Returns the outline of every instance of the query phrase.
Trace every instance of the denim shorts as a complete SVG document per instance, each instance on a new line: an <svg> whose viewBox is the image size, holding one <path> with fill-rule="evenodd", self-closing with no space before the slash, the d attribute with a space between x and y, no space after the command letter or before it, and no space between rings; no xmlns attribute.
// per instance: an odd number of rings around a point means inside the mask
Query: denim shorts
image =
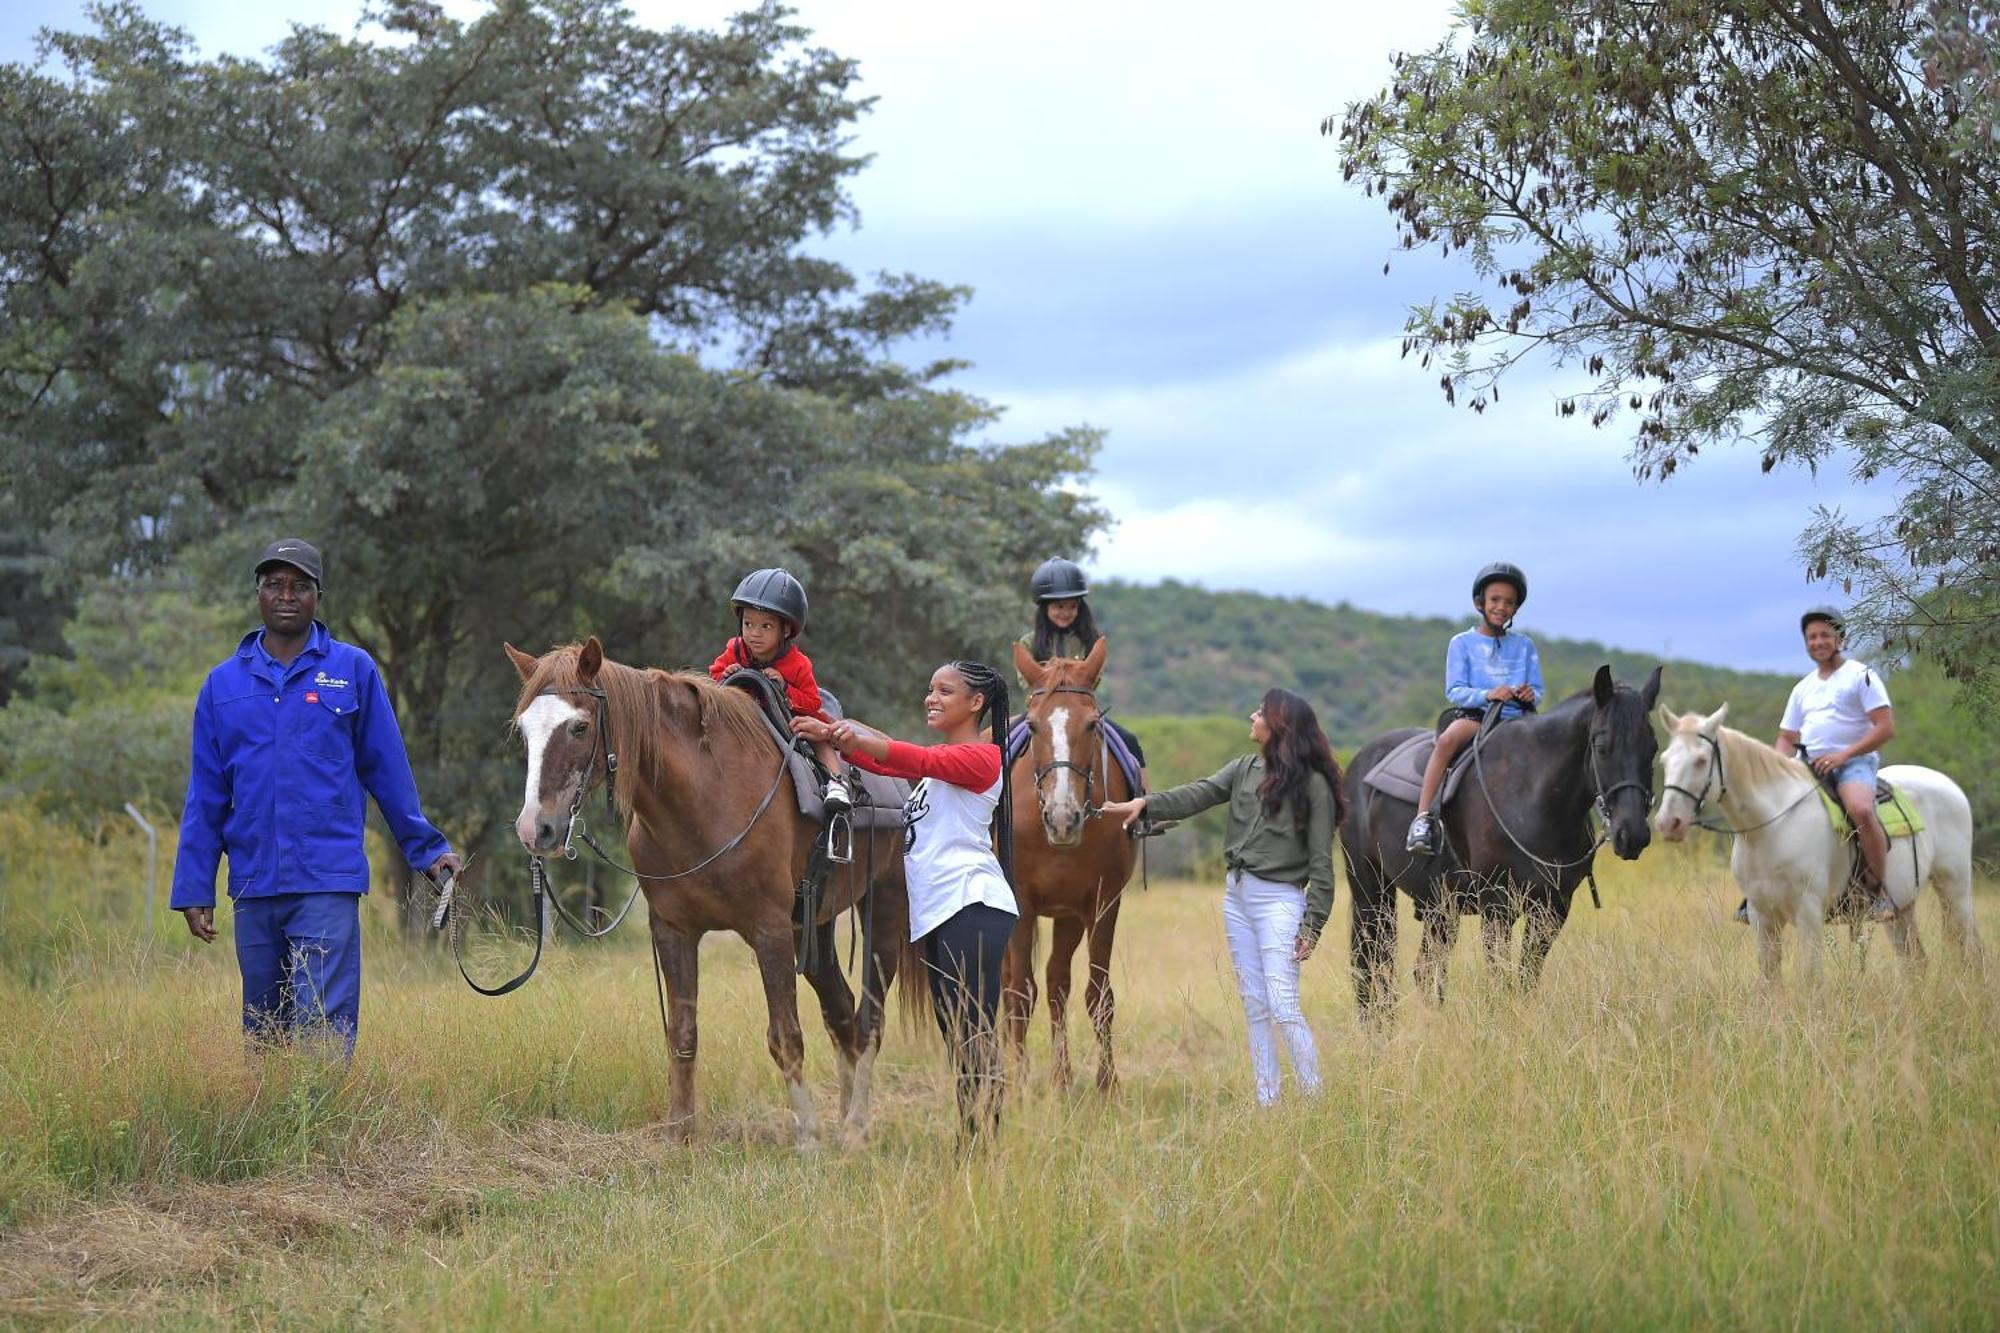
<svg viewBox="0 0 2000 1333"><path fill-rule="evenodd" d="M1878 772L1881 765L1881 758L1879 752L1872 752L1852 759L1841 765L1831 776L1833 783L1837 787L1853 783L1865 784L1871 791L1875 788Z"/></svg>

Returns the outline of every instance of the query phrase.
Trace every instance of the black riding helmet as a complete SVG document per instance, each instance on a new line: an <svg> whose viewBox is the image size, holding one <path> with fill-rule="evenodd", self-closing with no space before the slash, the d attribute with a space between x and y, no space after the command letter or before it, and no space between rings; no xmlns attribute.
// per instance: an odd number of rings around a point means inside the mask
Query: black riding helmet
<svg viewBox="0 0 2000 1333"><path fill-rule="evenodd" d="M731 598L732 612L740 617L742 610L747 607L768 611L789 622L794 636L802 632L806 625L808 605L806 592L798 580L781 567L753 571L741 580Z"/></svg>
<svg viewBox="0 0 2000 1333"><path fill-rule="evenodd" d="M1517 592L1517 606L1524 605L1528 595L1527 579L1523 571L1512 563L1501 561L1485 565L1475 577L1472 590L1472 596L1475 603L1479 602L1487 585L1495 581L1504 581L1513 584Z"/></svg>
<svg viewBox="0 0 2000 1333"><path fill-rule="evenodd" d="M1054 557L1043 562L1034 572L1031 579L1031 591L1037 603L1083 598L1088 595L1088 585L1081 567L1066 558Z"/></svg>
<svg viewBox="0 0 2000 1333"><path fill-rule="evenodd" d="M1833 606L1819 605L1807 609L1800 617L1800 627L1802 636L1815 619L1830 624L1837 634L1844 636L1845 628L1841 613Z"/></svg>

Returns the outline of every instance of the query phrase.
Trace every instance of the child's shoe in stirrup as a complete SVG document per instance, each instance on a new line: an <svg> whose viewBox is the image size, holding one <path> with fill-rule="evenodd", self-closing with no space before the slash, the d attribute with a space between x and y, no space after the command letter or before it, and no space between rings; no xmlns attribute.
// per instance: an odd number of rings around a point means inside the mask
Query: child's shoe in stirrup
<svg viewBox="0 0 2000 1333"><path fill-rule="evenodd" d="M823 818L828 862L844 865L851 864L853 853L852 797L847 776L843 773L829 777L823 797Z"/></svg>
<svg viewBox="0 0 2000 1333"><path fill-rule="evenodd" d="M1420 812L1412 822L1406 838L1406 851L1427 853L1432 850L1433 820L1428 812Z"/></svg>

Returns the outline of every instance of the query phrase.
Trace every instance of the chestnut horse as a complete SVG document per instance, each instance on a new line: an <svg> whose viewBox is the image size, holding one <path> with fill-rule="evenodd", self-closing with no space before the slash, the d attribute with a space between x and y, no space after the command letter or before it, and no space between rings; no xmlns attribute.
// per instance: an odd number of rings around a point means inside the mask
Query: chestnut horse
<svg viewBox="0 0 2000 1333"><path fill-rule="evenodd" d="M1072 1079L1066 1022L1073 958L1079 942L1088 934L1087 1006L1099 1046L1097 1085L1106 1091L1116 1084L1111 1035L1115 1002L1108 968L1122 894L1136 862L1136 844L1115 820L1094 819L1098 805L1134 795L1103 739L1104 720L1094 697L1108 647L1101 637L1085 658L1036 663L1023 645L1014 646L1016 665L1031 688L1026 710L1029 741L1012 774L1015 888L1020 914L1006 953L1004 972L1007 1033L1019 1068L1025 1068L1025 1038L1035 1000L1034 949L1037 917L1048 916L1053 922L1047 985L1055 1077L1065 1087Z"/></svg>
<svg viewBox="0 0 2000 1333"><path fill-rule="evenodd" d="M626 667L606 658L596 637L535 658L506 645L523 684L513 719L526 744L526 789L516 832L531 855L544 858L564 847L588 795L612 769L613 794L628 817L623 843L647 897L653 946L665 984L670 1055L668 1132L683 1141L693 1136L699 941L710 930L734 930L756 954L768 1010L767 1045L789 1090L798 1148L813 1149L819 1136L813 1102L803 1083L803 1038L797 1010L795 894L821 826L801 815L781 749L750 696L698 674ZM855 1147L868 1131L871 1073L883 1031L883 1004L908 938L900 827L857 831L852 874L830 874L813 929L819 935L806 978L816 993L839 1061L842 1140ZM839 966L833 931L834 917L873 894L859 1008ZM862 865L874 867L873 882L863 882Z"/></svg>

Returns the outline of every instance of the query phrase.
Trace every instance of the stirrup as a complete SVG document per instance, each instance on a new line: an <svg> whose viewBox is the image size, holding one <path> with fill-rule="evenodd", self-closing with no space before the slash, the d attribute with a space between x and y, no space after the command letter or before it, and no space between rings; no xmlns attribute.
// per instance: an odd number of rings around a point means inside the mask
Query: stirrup
<svg viewBox="0 0 2000 1333"><path fill-rule="evenodd" d="M825 834L827 858L830 863L842 865L851 864L853 857L853 832L851 808L836 806L827 807Z"/></svg>

